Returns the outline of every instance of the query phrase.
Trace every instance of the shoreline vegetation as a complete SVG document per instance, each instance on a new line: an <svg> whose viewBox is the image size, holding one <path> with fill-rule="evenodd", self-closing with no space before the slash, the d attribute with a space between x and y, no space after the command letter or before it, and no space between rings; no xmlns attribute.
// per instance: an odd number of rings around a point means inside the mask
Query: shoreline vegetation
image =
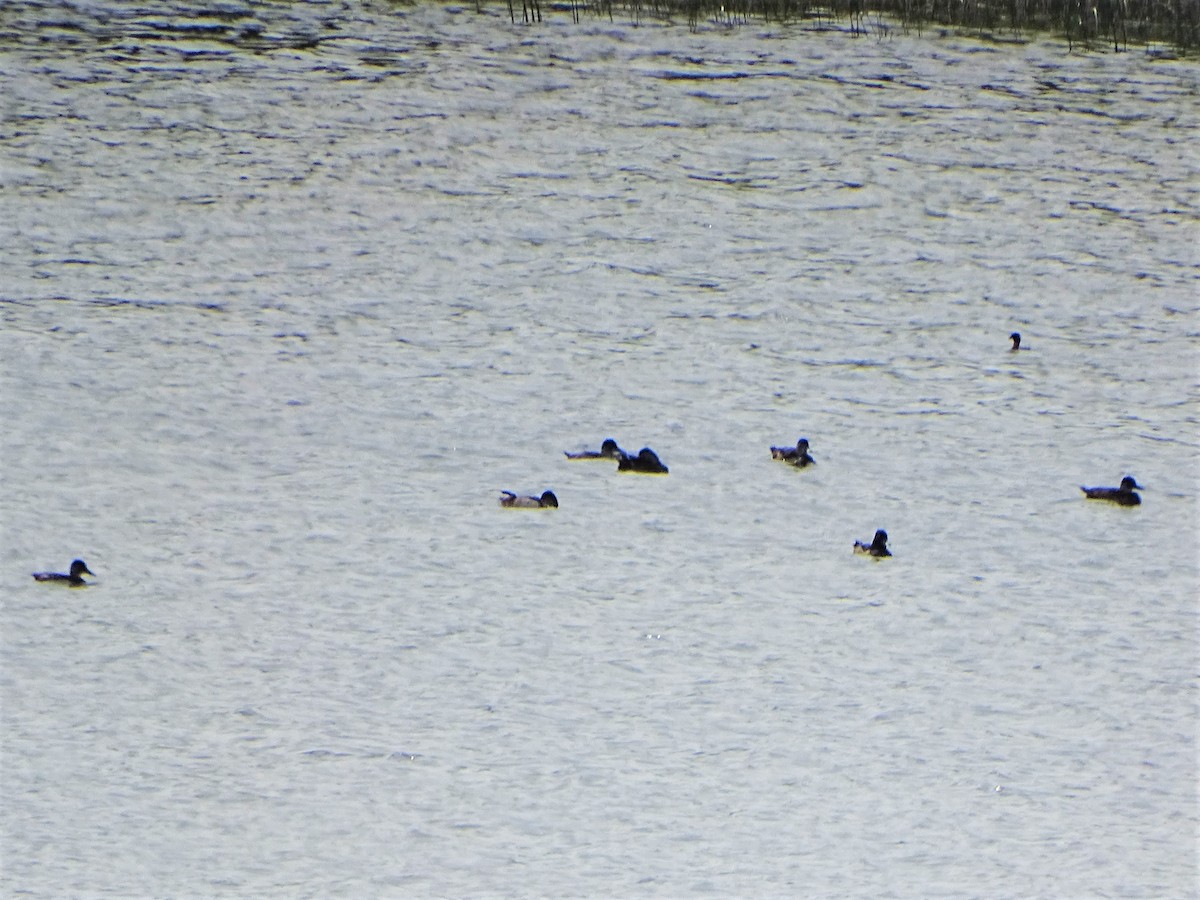
<svg viewBox="0 0 1200 900"><path fill-rule="evenodd" d="M1115 52L1127 51L1131 45L1154 49L1161 54L1193 54L1200 50L1200 0L819 0L651 0L505 0L512 21L542 22L543 12L569 14L578 23L583 16L610 19L686 21L693 30L705 24L732 27L754 23L809 24L816 30L844 30L854 34L884 36L894 28L916 32L954 30L1002 42L1022 42L1029 35L1049 32L1067 41L1069 50L1110 48ZM478 12L483 10L484 0L474 0Z"/></svg>

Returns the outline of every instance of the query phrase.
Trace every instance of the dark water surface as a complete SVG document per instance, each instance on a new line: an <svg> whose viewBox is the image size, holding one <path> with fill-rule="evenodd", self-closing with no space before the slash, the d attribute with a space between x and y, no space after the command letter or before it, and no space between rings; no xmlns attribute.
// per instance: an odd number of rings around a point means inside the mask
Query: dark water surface
<svg viewBox="0 0 1200 900"><path fill-rule="evenodd" d="M1054 42L996 46L950 37L869 39L774 26L701 29L555 16L538 27L511 26L504 10L379 4L94 4L4 4L0 16L0 706L3 760L0 882L7 894L41 896L1191 896L1197 892L1196 689L1199 66L1135 53L1079 55ZM612 436L630 451L652 445L672 469L666 479L617 475L613 463L568 463L562 455ZM99 576L93 588L57 591L28 577L81 555ZM1083 500L1079 484L1114 484L1130 472L1147 488L1134 510ZM818 465L800 472L771 461L767 447L808 437ZM558 494L558 511L500 510L499 490ZM849 551L883 526L896 556L877 563Z"/></svg>

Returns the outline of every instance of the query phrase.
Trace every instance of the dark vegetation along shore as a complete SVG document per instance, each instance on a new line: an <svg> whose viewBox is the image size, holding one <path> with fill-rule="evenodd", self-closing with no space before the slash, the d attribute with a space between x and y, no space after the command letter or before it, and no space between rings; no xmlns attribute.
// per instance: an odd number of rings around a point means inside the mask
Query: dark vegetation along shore
<svg viewBox="0 0 1200 900"><path fill-rule="evenodd" d="M584 15L609 18L685 20L694 28L708 21L731 26L753 22L810 23L817 27L838 27L860 34L882 34L894 27L912 31L949 28L968 31L998 39L1016 40L1037 32L1061 35L1072 49L1109 47L1119 52L1133 45L1169 47L1182 54L1200 51L1200 0L823 0L819 3L808 0L557 0L506 0L512 21L538 22L544 11L570 13L577 21Z"/></svg>

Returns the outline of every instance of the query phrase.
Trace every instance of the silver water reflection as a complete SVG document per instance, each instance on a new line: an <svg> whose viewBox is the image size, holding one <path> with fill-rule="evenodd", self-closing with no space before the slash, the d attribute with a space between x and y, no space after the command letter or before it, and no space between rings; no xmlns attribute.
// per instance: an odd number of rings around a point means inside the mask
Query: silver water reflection
<svg viewBox="0 0 1200 900"><path fill-rule="evenodd" d="M1058 43L994 46L949 38L867 40L770 25L723 31L557 18L530 29L467 8L305 4L206 7L23 3L0 8L3 194L0 365L4 751L2 873L8 892L141 895L1184 895L1195 891L1195 762L1197 65L1130 54L1068 55ZM561 453L607 438L660 452L669 477L617 476L611 463L570 463ZM1148 487L1137 510L1084 501L1078 484L1115 483L1128 472ZM81 555L99 576L94 588L55 591L27 576ZM809 438L817 466L798 472L770 460L768 446ZM499 490L557 493L560 510L500 510ZM849 552L884 526L896 557L877 563Z"/></svg>

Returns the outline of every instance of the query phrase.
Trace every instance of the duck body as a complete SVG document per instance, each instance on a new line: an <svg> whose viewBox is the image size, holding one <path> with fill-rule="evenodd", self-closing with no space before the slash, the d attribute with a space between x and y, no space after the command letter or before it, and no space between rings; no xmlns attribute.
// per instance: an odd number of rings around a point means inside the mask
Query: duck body
<svg viewBox="0 0 1200 900"><path fill-rule="evenodd" d="M501 507L512 508L558 508L558 502L554 493L548 490L539 497L529 496L521 496L509 491L502 491L502 496L499 502Z"/></svg>
<svg viewBox="0 0 1200 900"><path fill-rule="evenodd" d="M600 451L564 452L567 459L574 460L609 459L619 459L627 455L617 444L614 439L608 438L602 443Z"/></svg>
<svg viewBox="0 0 1200 900"><path fill-rule="evenodd" d="M669 468L663 464L652 449L644 446L635 457L624 453L618 459L618 472L631 472L645 474L669 474Z"/></svg>
<svg viewBox="0 0 1200 900"><path fill-rule="evenodd" d="M1133 477L1127 476L1122 479L1119 487L1115 488L1109 487L1081 487L1087 498L1113 502L1123 506L1135 506L1140 505L1140 496L1134 491L1143 489Z"/></svg>
<svg viewBox="0 0 1200 900"><path fill-rule="evenodd" d="M800 468L815 464L815 460L809 454L809 441L802 437L794 448L784 447L770 447L772 459L783 461Z"/></svg>
<svg viewBox="0 0 1200 900"><path fill-rule="evenodd" d="M877 530L871 543L867 544L863 542L856 541L854 545L854 552L856 553L869 555L876 558L891 557L892 555L887 547L887 541L888 537L886 531L881 529Z"/></svg>
<svg viewBox="0 0 1200 900"><path fill-rule="evenodd" d="M77 559L71 563L69 574L45 572L33 573L32 577L39 582L43 582L63 584L74 587L81 586L88 584L81 576L85 574L96 577L83 560Z"/></svg>

